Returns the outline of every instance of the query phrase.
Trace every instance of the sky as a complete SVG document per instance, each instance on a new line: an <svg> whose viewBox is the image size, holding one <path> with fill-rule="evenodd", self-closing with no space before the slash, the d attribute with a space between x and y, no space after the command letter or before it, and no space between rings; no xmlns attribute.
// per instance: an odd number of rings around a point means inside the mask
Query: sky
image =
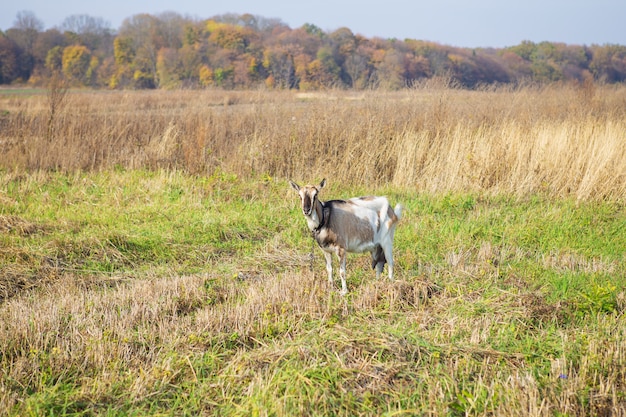
<svg viewBox="0 0 626 417"><path fill-rule="evenodd" d="M293 29L309 23L329 32L345 26L354 33L369 37L425 40L458 47L503 47L517 45L523 41L541 42L545 41L566 43L571 45L614 44L626 45L626 0L475 0L471 1L453 0L316 0L303 2L295 0L124 0L89 1L80 0L0 0L0 30L12 28L18 11L32 11L43 22L46 29L60 26L65 18L74 15L85 15L105 19L115 31L120 27L124 19L140 13L156 14L172 11L191 18L205 19L226 13L249 14L270 18L277 18Z"/></svg>

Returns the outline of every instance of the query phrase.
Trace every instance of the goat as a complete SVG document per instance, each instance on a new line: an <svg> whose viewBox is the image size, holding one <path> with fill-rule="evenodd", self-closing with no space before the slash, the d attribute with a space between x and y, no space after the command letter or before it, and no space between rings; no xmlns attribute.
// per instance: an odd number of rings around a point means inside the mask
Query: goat
<svg viewBox="0 0 626 417"><path fill-rule="evenodd" d="M392 249L396 224L400 219L403 207L399 204L392 210L386 197L372 196L351 198L347 200L332 200L324 202L320 201L318 195L327 182L324 178L318 186L310 185L300 186L292 181L289 181L292 188L298 192L301 200L301 208L313 237L325 255L329 285L333 286L332 259L332 253L336 254L339 260L341 284L341 295L347 294L346 279L346 252L355 253L370 252L372 257L372 268L376 270L376 277L379 278L386 262L388 266L388 273L389 279L393 280L393 258Z"/></svg>

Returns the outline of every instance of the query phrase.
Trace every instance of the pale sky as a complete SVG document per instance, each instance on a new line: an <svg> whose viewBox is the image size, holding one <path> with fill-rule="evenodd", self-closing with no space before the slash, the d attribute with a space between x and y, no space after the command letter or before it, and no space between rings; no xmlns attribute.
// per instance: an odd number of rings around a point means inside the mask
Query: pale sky
<svg viewBox="0 0 626 417"><path fill-rule="evenodd" d="M525 40L560 42L573 45L612 44L626 45L626 0L476 0L472 1L452 0L386 0L382 1L362 0L315 0L304 2L296 0L117 0L94 1L76 0L0 0L0 29L5 30L13 26L18 11L32 11L43 22L46 29L59 26L67 16L84 14L105 19L115 31L120 27L124 19L140 13L156 14L169 11L196 18L205 19L225 13L249 14L279 19L293 29L310 22L327 32L346 26L354 33L369 37L425 40L460 47L502 47L516 45Z"/></svg>

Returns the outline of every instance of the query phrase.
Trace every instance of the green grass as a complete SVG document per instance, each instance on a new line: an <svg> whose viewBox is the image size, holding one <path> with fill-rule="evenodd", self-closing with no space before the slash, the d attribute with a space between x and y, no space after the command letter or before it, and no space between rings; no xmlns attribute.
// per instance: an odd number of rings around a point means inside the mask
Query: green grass
<svg viewBox="0 0 626 417"><path fill-rule="evenodd" d="M38 173L20 175L4 171L0 176L0 291L0 405L2 414L15 415L466 415L604 415L626 411L625 291L626 279L626 212L622 202L579 202L539 195L527 198L470 194L418 194L405 189L355 190L330 182L321 199L340 198L366 192L387 194L393 204L402 201L406 210L396 234L397 281L376 281L367 256L349 256L347 297L327 288L322 253L316 248L313 273L309 271L310 239L294 193L285 181L265 177L243 181L225 172L202 178L173 171L115 171L76 174Z"/></svg>

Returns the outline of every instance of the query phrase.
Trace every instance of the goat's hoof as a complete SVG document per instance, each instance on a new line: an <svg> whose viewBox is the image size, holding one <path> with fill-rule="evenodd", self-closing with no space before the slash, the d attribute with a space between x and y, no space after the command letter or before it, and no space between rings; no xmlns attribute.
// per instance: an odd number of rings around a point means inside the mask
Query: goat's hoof
<svg viewBox="0 0 626 417"><path fill-rule="evenodd" d="M348 290L347 289L343 289L340 291L340 295L343 296L344 296L348 294Z"/></svg>

